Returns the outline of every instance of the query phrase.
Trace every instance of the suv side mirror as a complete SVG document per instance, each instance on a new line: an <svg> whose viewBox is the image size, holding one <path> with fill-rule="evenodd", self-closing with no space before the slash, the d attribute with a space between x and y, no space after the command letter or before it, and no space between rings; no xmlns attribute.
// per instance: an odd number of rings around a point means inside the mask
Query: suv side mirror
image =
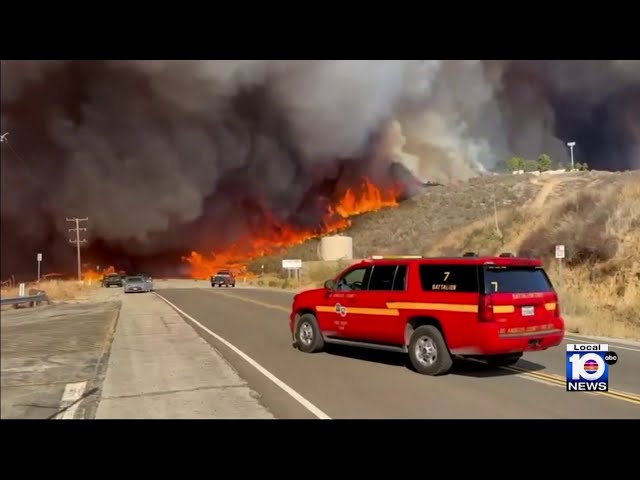
<svg viewBox="0 0 640 480"><path fill-rule="evenodd" d="M334 280L330 279L325 281L324 286L327 290L332 290L334 289L336 285Z"/></svg>

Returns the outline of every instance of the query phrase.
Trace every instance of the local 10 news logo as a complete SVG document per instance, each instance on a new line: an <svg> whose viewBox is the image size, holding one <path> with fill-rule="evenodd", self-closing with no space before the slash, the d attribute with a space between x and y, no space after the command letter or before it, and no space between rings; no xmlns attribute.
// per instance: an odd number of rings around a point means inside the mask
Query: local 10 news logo
<svg viewBox="0 0 640 480"><path fill-rule="evenodd" d="M567 391L587 391L604 392L608 391L609 375L609 367L617 362L618 358L617 354L609 350L608 344L568 344L566 355L566 387Z"/></svg>

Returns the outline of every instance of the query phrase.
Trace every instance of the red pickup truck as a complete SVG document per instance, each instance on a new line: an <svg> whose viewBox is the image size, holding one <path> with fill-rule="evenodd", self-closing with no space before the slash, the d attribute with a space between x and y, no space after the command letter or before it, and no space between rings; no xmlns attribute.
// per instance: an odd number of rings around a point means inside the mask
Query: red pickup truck
<svg viewBox="0 0 640 480"><path fill-rule="evenodd" d="M214 287L216 286L221 287L224 285L226 287L230 286L235 288L236 280L235 275L229 270L220 270L213 276L211 276L211 286Z"/></svg>

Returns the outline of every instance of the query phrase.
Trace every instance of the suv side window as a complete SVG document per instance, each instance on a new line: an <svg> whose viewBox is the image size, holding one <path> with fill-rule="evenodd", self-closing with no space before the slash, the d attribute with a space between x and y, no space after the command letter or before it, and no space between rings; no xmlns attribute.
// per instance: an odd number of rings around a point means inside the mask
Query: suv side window
<svg viewBox="0 0 640 480"><path fill-rule="evenodd" d="M474 265L438 265L422 264L419 268L420 277L423 290L437 292L479 293L478 267Z"/></svg>
<svg viewBox="0 0 640 480"><path fill-rule="evenodd" d="M373 267L368 287L368 290L389 291L393 290L395 274L396 276L397 265L377 265Z"/></svg>
<svg viewBox="0 0 640 480"><path fill-rule="evenodd" d="M395 276L394 280L393 289L395 291L406 291L406 285L407 265L398 265Z"/></svg>
<svg viewBox="0 0 640 480"><path fill-rule="evenodd" d="M361 267L350 270L338 280L336 290L366 290L369 279L371 269L368 267Z"/></svg>

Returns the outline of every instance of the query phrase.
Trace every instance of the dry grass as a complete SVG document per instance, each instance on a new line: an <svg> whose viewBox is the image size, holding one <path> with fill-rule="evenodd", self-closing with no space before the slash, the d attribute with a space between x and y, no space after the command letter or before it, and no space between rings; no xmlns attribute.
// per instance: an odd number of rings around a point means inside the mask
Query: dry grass
<svg viewBox="0 0 640 480"><path fill-rule="evenodd" d="M45 291L51 301L67 301L87 297L93 291L100 288L99 282L86 283L79 283L78 281L62 280L46 280L39 283L35 282L25 284L25 291L28 295L29 289L37 289ZM19 287L1 288L0 294L3 298L19 296Z"/></svg>
<svg viewBox="0 0 640 480"><path fill-rule="evenodd" d="M475 251L481 254L495 254L505 251L534 255L544 260L558 289L568 329L576 333L640 339L640 171L618 173L598 172L576 172L554 176L506 175L475 178L464 184L431 188L427 193L403 203L397 208L367 214L355 219L353 227L347 232L354 240L354 256L362 258L376 253L443 255L459 255L466 251ZM318 285L341 269L317 261L316 240L292 248L281 255L262 258L253 263L252 268L257 272L263 264L278 286L284 283L279 273L281 258L301 258L307 264L313 264L303 276L303 284ZM556 244L565 244L567 257L562 277L558 277L553 257ZM498 220L498 229L495 224L494 199Z"/></svg>
<svg viewBox="0 0 640 480"><path fill-rule="evenodd" d="M562 311L566 322L567 331L581 334L619 338L640 339L640 290L638 279L630 284L622 270L608 276L595 275L587 268L565 269L559 276L557 268L550 267L551 276L560 298Z"/></svg>
<svg viewBox="0 0 640 480"><path fill-rule="evenodd" d="M632 181L626 181L599 189L578 193L555 208L555 221L550 224L546 234L537 231L531 235L549 250L554 236L567 243L567 266L560 277L555 267L555 278L570 331L587 334L640 339L640 178L635 177ZM591 207L577 209L579 199ZM539 253L546 258L551 257L544 249Z"/></svg>
<svg viewBox="0 0 640 480"><path fill-rule="evenodd" d="M591 173L580 177L570 176L555 184L552 192L541 192L547 197L540 203L536 197L517 210L499 212L500 235L496 234L495 222L490 216L466 228L455 230L448 234L438 251L430 254L443 254L465 251L474 251L491 254L507 251L543 259L558 290L568 330L577 333L625 338L640 339L640 233L640 172L623 174ZM554 256L556 244L565 244L566 253L561 276Z"/></svg>

